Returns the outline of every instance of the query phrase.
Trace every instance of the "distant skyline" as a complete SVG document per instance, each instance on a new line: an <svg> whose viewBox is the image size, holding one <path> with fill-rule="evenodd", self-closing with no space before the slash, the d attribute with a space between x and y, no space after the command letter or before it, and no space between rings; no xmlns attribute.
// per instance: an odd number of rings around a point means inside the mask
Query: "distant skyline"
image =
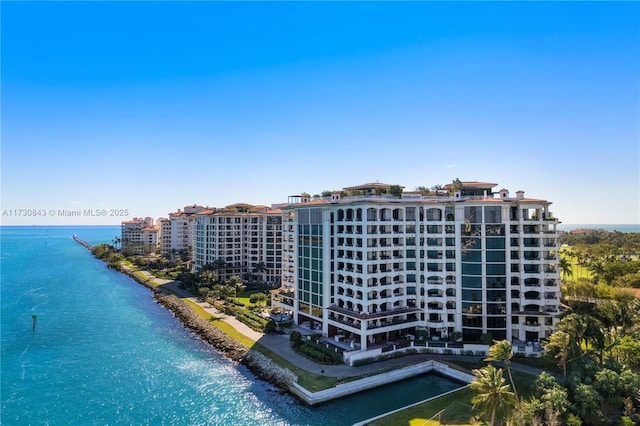
<svg viewBox="0 0 640 426"><path fill-rule="evenodd" d="M286 202L289 194L314 193L378 181L413 188L449 183L454 179L494 182L501 188L553 202L550 210L565 224L640 224L640 2L22 2L2 1L1 10L1 212L23 209L55 211L53 216L28 217L2 214L1 225L117 224L134 217L162 217L187 205L198 204L220 207L239 202L267 205ZM60 217L56 212L62 210L127 209L128 216Z"/></svg>

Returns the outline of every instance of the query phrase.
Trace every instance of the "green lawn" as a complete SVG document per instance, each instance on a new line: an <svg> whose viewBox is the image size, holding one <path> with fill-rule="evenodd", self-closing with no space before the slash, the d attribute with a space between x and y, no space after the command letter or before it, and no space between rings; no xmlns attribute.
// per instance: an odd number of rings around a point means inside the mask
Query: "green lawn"
<svg viewBox="0 0 640 426"><path fill-rule="evenodd" d="M251 295L258 293L264 293L263 291L259 290L248 290L243 292L237 297L232 299L238 303L242 303L245 307L253 306L254 305L250 303L250 299Z"/></svg>
<svg viewBox="0 0 640 426"><path fill-rule="evenodd" d="M572 280L574 281L580 278L590 279L592 278L592 274L586 267L578 265L575 259L566 256L564 252L571 248L562 247L559 251L561 258L566 259L571 264L572 268L572 276L568 277L563 273L561 273L561 278L564 280Z"/></svg>
<svg viewBox="0 0 640 426"><path fill-rule="evenodd" d="M463 411L463 417L472 416L465 410L461 409L465 406L471 406L471 399L474 393L470 388L466 387L455 392L426 402L390 415L370 423L367 425L384 426L429 426L441 424L440 422L428 420L446 408L457 402L463 404L450 411L457 412ZM531 396L533 390L534 376L524 373L512 371L519 397L527 399ZM467 425L469 418L463 419L458 416L452 420L449 416L449 421L454 421L454 423L448 423L443 420L443 424ZM509 382L508 376L505 370L504 375L505 379Z"/></svg>
<svg viewBox="0 0 640 426"><path fill-rule="evenodd" d="M449 394L409 408L379 419L367 424L373 426L412 426L437 425L441 423L430 421L429 419L456 402L460 402L467 405L471 405L470 400L473 395L473 391L469 387L464 387L455 392ZM468 423L456 423L459 424L470 424Z"/></svg>

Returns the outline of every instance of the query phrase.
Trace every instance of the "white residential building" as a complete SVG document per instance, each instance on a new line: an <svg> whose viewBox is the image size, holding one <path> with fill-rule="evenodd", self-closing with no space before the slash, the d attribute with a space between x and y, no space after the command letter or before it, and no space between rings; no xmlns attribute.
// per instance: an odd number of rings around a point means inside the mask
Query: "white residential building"
<svg viewBox="0 0 640 426"><path fill-rule="evenodd" d="M171 251L171 221L166 218L157 218L156 225L159 229L158 239L161 250L161 254L164 256L169 256Z"/></svg>
<svg viewBox="0 0 640 426"><path fill-rule="evenodd" d="M191 253L192 258L195 245L196 214L205 210L203 206L194 205L192 206L187 206L182 210L178 209L178 211L169 214L171 238L170 249L169 251L174 250L177 252L185 251Z"/></svg>
<svg viewBox="0 0 640 426"><path fill-rule="evenodd" d="M195 263L195 269L199 270L206 264L217 265L216 272L223 281L233 275L245 277L249 274L256 276L259 280L273 284L279 284L281 276L281 236L282 212L277 209L271 209L265 206L252 206L245 204L236 204L220 209L211 209L203 211L197 214Z"/></svg>
<svg viewBox="0 0 640 426"><path fill-rule="evenodd" d="M560 305L560 290L557 221L549 211L550 201L526 198L521 190L512 198L506 189L494 192L495 183L463 182L461 186L445 185L445 191L430 194L408 193L398 196L398 186L375 183L347 188L328 197L312 199L306 194L291 199L283 208L282 286L272 292L273 305L292 314L294 322L320 332L326 337L350 341L353 348L363 351L422 334L433 340L448 338L458 334L467 343L480 342L481 338L508 339L517 345L538 345L539 340L550 335L556 326Z"/></svg>

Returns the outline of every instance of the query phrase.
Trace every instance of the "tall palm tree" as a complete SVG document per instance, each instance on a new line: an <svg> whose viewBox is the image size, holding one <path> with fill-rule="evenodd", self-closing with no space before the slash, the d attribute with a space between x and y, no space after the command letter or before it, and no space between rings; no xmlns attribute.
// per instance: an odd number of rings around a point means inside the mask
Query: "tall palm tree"
<svg viewBox="0 0 640 426"><path fill-rule="evenodd" d="M236 290L237 294L241 293L246 287L243 281L239 276L235 275L231 277L224 283L228 286L232 287Z"/></svg>
<svg viewBox="0 0 640 426"><path fill-rule="evenodd" d="M566 331L558 330L549 336L547 343L545 345L545 352L556 359L558 366L563 369L563 374L564 382L566 382L567 370L567 366L571 349L571 337Z"/></svg>
<svg viewBox="0 0 640 426"><path fill-rule="evenodd" d="M471 400L473 407L479 410L482 417L489 418L489 425L496 425L496 418L507 418L510 413L516 405L516 401L514 393L509 390L510 386L504 382L503 369L497 369L490 364L481 369L475 369L472 372L475 377L469 387L477 393Z"/></svg>
<svg viewBox="0 0 640 426"><path fill-rule="evenodd" d="M513 356L512 345L508 340L496 341L494 339L494 343L489 349L489 356L484 360L489 362L494 361L502 361L507 371L510 381L511 385L513 388L516 401L518 400L518 396L514 380L513 379L510 368L510 361Z"/></svg>
<svg viewBox="0 0 640 426"><path fill-rule="evenodd" d="M561 257L559 261L559 266L561 273L561 275L563 279L567 279L573 277L573 271L572 264L569 262L568 257Z"/></svg>
<svg viewBox="0 0 640 426"><path fill-rule="evenodd" d="M258 275L259 275L267 270L267 268L264 262L259 262L254 265L254 272ZM262 278L262 276L259 277Z"/></svg>

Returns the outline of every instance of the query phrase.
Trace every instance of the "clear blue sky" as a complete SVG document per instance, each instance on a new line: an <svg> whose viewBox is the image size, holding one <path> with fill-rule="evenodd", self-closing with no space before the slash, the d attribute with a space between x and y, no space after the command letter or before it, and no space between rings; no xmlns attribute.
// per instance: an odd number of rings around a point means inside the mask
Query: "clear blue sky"
<svg viewBox="0 0 640 426"><path fill-rule="evenodd" d="M286 202L289 194L314 193L375 181L414 187L449 183L454 179L487 181L553 202L551 211L565 223L640 223L640 2L431 3L337 2L328 3L114 2L1 2L2 209L128 209L131 216L161 216L189 204L222 206L237 202L264 204ZM117 224L122 218L5 217L1 224Z"/></svg>

